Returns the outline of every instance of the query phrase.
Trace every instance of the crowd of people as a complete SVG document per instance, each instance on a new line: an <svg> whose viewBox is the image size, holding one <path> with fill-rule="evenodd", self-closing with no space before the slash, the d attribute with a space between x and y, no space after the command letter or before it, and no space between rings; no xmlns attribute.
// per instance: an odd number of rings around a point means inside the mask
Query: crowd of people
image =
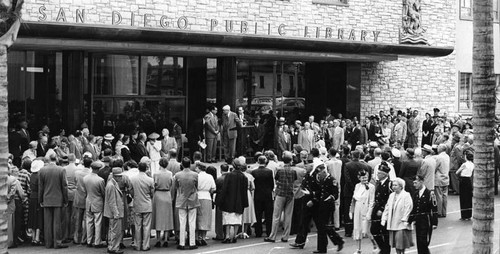
<svg viewBox="0 0 500 254"><path fill-rule="evenodd" d="M288 242L290 235L297 235L290 247L303 249L313 221L318 233L316 253L327 253L328 238L341 251L345 240L337 232L342 226L345 230L345 237L360 242L357 253L361 253L361 240L370 238L375 252L390 253L392 246L398 254L413 246L413 233L419 253L427 253L432 231L438 225L438 217L447 217L447 195L451 191L460 195L461 220L470 220L472 204L473 150L473 124L459 116L452 118L439 114L439 108L422 119L417 110L380 112L361 121L332 116L330 108L319 123L311 115L306 122L275 117L271 111L251 117L246 116L242 107L233 113L229 106L224 106L222 114L218 116L216 107L210 107L199 125L190 156L184 157L179 154L180 140L166 128L160 133L145 133L140 127L129 133L109 133L101 137L93 136L86 126L67 137L64 132L52 137L47 127L40 129L37 139L31 140L27 121L20 121L15 143L8 146L21 151L10 156L8 182L9 246L13 248L30 241L32 245L43 245L48 248L66 248L68 243L80 244L95 248L107 248L108 253L123 253L125 236L132 237L131 247L144 251L150 250L150 234L155 231L155 247L167 247L171 238L176 241L178 249L194 249L208 244L207 231L216 230L214 239L229 244L247 236L264 237L265 242ZM217 164L217 148L219 140L224 148L224 162Z"/></svg>

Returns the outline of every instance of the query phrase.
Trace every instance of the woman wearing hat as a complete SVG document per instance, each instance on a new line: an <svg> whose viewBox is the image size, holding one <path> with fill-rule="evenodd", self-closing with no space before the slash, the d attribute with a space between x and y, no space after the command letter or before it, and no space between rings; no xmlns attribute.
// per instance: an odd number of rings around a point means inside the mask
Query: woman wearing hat
<svg viewBox="0 0 500 254"><path fill-rule="evenodd" d="M148 136L149 141L146 146L146 149L148 153L151 160L150 169L151 173L151 177L159 171L160 167L159 162L161 158L162 157L160 152L162 147L161 142L161 141L156 140L159 138L159 134L158 134L154 132Z"/></svg>
<svg viewBox="0 0 500 254"><path fill-rule="evenodd" d="M426 113L425 115L426 119L423 121L422 126L422 146L425 145L431 145L432 143L432 139L434 132L435 125L434 122L431 117L430 113Z"/></svg>
<svg viewBox="0 0 500 254"><path fill-rule="evenodd" d="M39 188L38 185L39 173L40 169L44 166L44 161L36 159L31 163L31 170L30 183L31 193L29 199L30 199L29 206L29 213L28 228L31 228L33 232L32 239L32 245L42 245L40 239L40 235L43 228L43 217L44 219L43 211L38 200L38 192Z"/></svg>
<svg viewBox="0 0 500 254"><path fill-rule="evenodd" d="M359 245L358 249L356 253L361 253L361 241L365 236L369 236L373 244L375 249L377 248L376 244L368 229L369 229L369 221L371 217L372 211L375 195L375 186L368 181L369 177L368 172L362 170L358 172L358 178L360 181L355 187L351 204L350 209L349 216L353 221L353 231L352 235L354 240L358 241Z"/></svg>

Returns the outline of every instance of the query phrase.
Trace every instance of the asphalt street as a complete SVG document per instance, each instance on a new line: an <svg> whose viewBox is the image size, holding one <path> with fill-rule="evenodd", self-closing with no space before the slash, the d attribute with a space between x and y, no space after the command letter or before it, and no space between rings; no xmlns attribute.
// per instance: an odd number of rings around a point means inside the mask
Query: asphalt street
<svg viewBox="0 0 500 254"><path fill-rule="evenodd" d="M448 214L446 218L440 218L438 228L434 231L430 247L432 253L443 254L467 254L472 253L472 221L459 221L460 216L458 196L454 195L449 197L448 210ZM271 243L263 242L263 238L259 238L239 239L236 244L223 244L217 241L209 240L208 245L195 250L190 250L180 251L175 248L175 242L169 241L169 248L152 248L148 253L175 253L208 254L222 253L233 254L274 254L312 253L316 248L316 233L312 232L304 249L302 250L291 249L287 243ZM67 253L79 254L82 253L105 253L107 249L94 249L70 244L70 248L61 250L47 249L43 247L22 246L15 249L10 249L9 252L13 254L40 253L38 254ZM494 253L499 253L500 208L500 198L498 195L495 200L495 222ZM354 253L357 248L356 242L351 239L345 239L346 243L343 250L338 253ZM368 238L362 241L362 253L372 253L372 246ZM337 248L329 242L328 253L337 253ZM417 253L416 247L412 247L405 252L407 253ZM126 248L125 253L139 253L130 248ZM210 238L215 235L213 231L208 234ZM125 241L127 246L131 245L129 239ZM151 239L151 244L155 245L155 240ZM289 242L291 242L295 239L293 235ZM338 233L343 236L343 229Z"/></svg>

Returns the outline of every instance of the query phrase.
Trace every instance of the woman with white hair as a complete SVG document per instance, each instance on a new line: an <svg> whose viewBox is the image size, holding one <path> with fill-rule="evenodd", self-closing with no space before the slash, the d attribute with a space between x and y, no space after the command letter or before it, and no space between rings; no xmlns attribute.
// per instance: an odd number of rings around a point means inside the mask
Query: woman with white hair
<svg viewBox="0 0 500 254"><path fill-rule="evenodd" d="M406 249L413 246L412 235L411 229L408 220L410 214L413 208L413 202L410 194L404 190L405 186L405 182L402 178L397 178L392 181L392 188L393 192L389 196L388 201L382 215L381 222L381 226L386 226L389 233L389 237L390 245L396 249L397 254L404 254Z"/></svg>

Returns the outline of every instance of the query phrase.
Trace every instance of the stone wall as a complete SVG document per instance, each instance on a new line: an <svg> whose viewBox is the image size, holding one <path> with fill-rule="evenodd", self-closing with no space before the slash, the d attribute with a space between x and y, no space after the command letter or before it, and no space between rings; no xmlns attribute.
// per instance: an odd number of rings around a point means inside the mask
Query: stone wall
<svg viewBox="0 0 500 254"><path fill-rule="evenodd" d="M404 110L408 108L418 109L422 112L428 112L432 113L432 109L436 107L445 112L452 113L457 111L457 76L455 58L455 52L446 57L434 58L404 58L394 61L362 64L361 103L361 116L375 114L381 110L387 110L391 107ZM455 46L456 20L455 12L457 1L426 1L422 7L423 25L427 30L427 35L431 44L437 46Z"/></svg>
<svg viewBox="0 0 500 254"><path fill-rule="evenodd" d="M227 33L225 24L234 24L231 33L242 33L242 23L247 28L245 33L272 36L280 36L278 28L283 23L286 37L303 37L307 26L306 37L316 37L316 29L319 28L318 38L325 38L329 26L332 30L332 40L338 38L338 29L344 29L345 40L353 29L356 40L360 40L361 29L367 31L366 41L374 41L373 31L380 32L378 42L395 44L399 43L399 29L401 25L402 7L403 0L349 0L349 6L312 4L312 0L291 0L287 1L273 0L26 0L22 19L37 22L59 22L74 23L78 22L77 13L85 9L85 24L96 25L113 25L113 15L117 19L118 12L122 20L118 26L150 27L156 29L184 29L192 31L209 32L216 19L218 24L213 28L213 32ZM392 107L400 109L411 107L428 112L435 106L451 113L456 110L456 87L455 54L441 58L405 58L395 61L362 64L361 105L361 117ZM432 46L455 46L456 7L457 1L449 0L424 0L422 7L423 27L427 29L426 36ZM186 27L184 21L181 17L185 17L188 21Z"/></svg>

